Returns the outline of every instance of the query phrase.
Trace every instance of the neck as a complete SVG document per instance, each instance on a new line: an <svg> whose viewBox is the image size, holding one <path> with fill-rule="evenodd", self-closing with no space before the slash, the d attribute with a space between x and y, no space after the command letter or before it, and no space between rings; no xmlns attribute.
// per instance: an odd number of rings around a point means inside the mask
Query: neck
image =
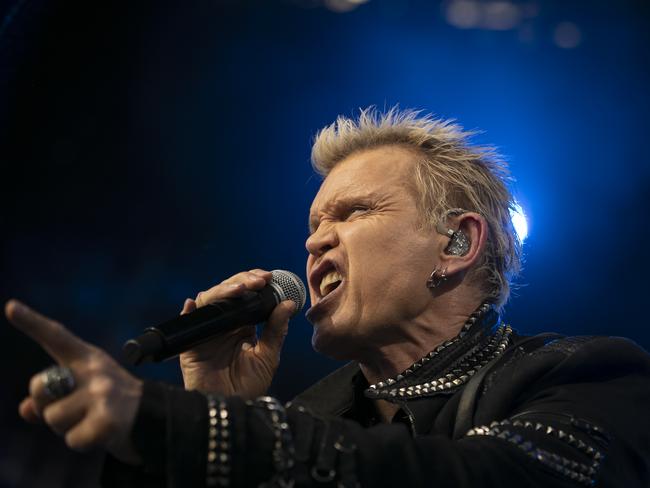
<svg viewBox="0 0 650 488"><path fill-rule="evenodd" d="M436 303L415 319L399 328L404 331L403 340L391 342L370 351L365 351L363 358L359 358L359 366L367 381L371 384L396 376L442 343L454 337L458 334L470 315L479 307L480 301L474 299L442 296L437 298Z"/></svg>

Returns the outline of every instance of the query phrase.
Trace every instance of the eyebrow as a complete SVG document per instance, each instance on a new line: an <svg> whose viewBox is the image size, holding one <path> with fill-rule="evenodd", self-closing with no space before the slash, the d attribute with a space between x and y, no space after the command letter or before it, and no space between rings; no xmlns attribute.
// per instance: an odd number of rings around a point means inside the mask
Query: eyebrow
<svg viewBox="0 0 650 488"><path fill-rule="evenodd" d="M330 212L330 213L335 212L342 207L349 206L354 203L358 203L363 202L367 203L374 202L379 198L376 192L371 192L362 194L358 193L347 194L335 196L332 200L328 201L323 207L325 209L325 213ZM316 231L320 223L320 220L317 212L310 211L308 225L309 233L312 234Z"/></svg>

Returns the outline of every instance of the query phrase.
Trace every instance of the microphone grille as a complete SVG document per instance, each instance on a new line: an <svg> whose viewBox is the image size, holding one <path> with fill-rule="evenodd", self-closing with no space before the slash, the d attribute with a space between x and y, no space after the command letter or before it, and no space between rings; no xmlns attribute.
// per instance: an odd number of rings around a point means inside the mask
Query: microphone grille
<svg viewBox="0 0 650 488"><path fill-rule="evenodd" d="M271 285L273 285L276 291L280 293L281 297L281 301L286 300L292 300L296 305L296 309L292 315L296 315L304 307L306 300L306 289L304 284L300 278L294 273L284 270L273 270Z"/></svg>

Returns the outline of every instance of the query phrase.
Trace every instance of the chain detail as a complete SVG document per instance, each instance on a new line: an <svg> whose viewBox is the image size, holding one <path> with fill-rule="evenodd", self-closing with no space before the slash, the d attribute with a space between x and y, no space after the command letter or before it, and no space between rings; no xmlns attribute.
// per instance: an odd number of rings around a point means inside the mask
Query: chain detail
<svg viewBox="0 0 650 488"><path fill-rule="evenodd" d="M292 488L295 482L290 475L290 471L294 464L295 452L291 432L287 420L285 408L277 399L269 396L258 397L254 402L246 402L251 406L261 408L267 413L271 421L271 427L274 437L274 445L272 454L273 462L276 473L269 481L261 484L259 488L268 488L277 486L283 488Z"/></svg>

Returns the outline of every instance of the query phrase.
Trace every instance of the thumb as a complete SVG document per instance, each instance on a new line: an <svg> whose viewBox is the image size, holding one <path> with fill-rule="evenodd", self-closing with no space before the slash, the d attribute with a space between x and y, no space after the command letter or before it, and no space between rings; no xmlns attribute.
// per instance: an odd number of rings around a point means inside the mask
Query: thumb
<svg viewBox="0 0 650 488"><path fill-rule="evenodd" d="M288 323L290 318L295 311L296 305L292 300L285 300L278 305L272 312L262 330L258 343L260 353L271 359L277 360L279 356L286 336L288 332Z"/></svg>

